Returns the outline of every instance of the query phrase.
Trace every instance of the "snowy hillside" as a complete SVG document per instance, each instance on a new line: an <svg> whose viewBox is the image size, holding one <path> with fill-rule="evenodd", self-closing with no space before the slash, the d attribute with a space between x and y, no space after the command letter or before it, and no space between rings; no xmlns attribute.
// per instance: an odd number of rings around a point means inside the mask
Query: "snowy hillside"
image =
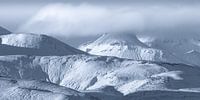
<svg viewBox="0 0 200 100"><path fill-rule="evenodd" d="M0 26L0 35L4 35L12 33L11 32L4 28Z"/></svg>
<svg viewBox="0 0 200 100"><path fill-rule="evenodd" d="M85 53L72 47L62 42L51 37L45 35L33 34L7 34L9 35L4 35L0 36L1 42L0 48L1 55L18 55L16 54L25 55L63 55L76 54L80 54Z"/></svg>
<svg viewBox="0 0 200 100"><path fill-rule="evenodd" d="M48 81L64 86L77 90L99 90L105 89L101 87L112 86L117 90L112 90L114 95L117 91L125 95L139 91L154 90L160 90L173 89L173 90L189 88L200 88L200 82L199 78L200 74L200 68L181 64L160 63L156 62L138 61L123 59L112 57L91 56L87 55L73 55L69 56L48 56L44 57L36 56L37 57L31 56L0 56L0 71L0 75L17 79L29 79L44 80Z"/></svg>
<svg viewBox="0 0 200 100"><path fill-rule="evenodd" d="M192 50L200 52L200 38L199 40L197 36L196 40L195 38L186 38L170 39L166 38L168 39L160 38L153 38L149 39L151 38L145 40L144 38L140 38L140 40L144 42L144 43L149 45L149 46L158 48L162 48L174 53L185 53ZM146 38L148 38L147 36Z"/></svg>
<svg viewBox="0 0 200 100"><path fill-rule="evenodd" d="M168 52L164 49L157 49L148 47L147 45L139 41L135 35L131 34L105 34L99 38L95 41L91 43L80 46L80 48L79 49L87 52L91 54L107 56L114 56L122 58L126 58L130 59L139 60L158 61L171 62L181 62L181 60L180 60L173 55Z"/></svg>
<svg viewBox="0 0 200 100"><path fill-rule="evenodd" d="M160 48L156 46L145 44L146 42L140 42L135 35L128 34L124 35L117 34L113 35L108 34L101 37L92 43L82 46L81 49L92 54L105 55L109 56L100 56L87 54L49 36L36 34L9 34L0 36L1 41L0 50L0 100L32 100L30 99L39 100L114 100L153 100L157 99L168 100L198 100L200 97L200 82L199 78L200 74L200 67L182 64L182 61L177 58L173 53L169 53L166 48ZM197 62L199 58L199 50L192 50L184 53L184 56L192 57L187 59L195 59L194 62ZM118 56L116 57L108 57L110 56Z"/></svg>
<svg viewBox="0 0 200 100"><path fill-rule="evenodd" d="M188 90L182 91L166 90L164 91L156 90L154 91L138 91L138 92L123 96L117 95L110 95L105 93L99 92L94 92L94 91L87 94L97 97L102 99L100 100L199 100L200 94L198 91L186 91Z"/></svg>
<svg viewBox="0 0 200 100"><path fill-rule="evenodd" d="M200 92L198 91L185 90L179 91L168 90L164 91L141 91L131 94L125 96L117 94L109 94L105 92L97 91L83 91L82 93L71 89L69 88L63 87L55 84L42 81L30 80L17 80L9 78L1 77L0 78L0 90L1 88L0 95L0 100L133 100L131 99L138 100L153 100L157 99L168 100L198 100L200 96Z"/></svg>
<svg viewBox="0 0 200 100"><path fill-rule="evenodd" d="M150 46L151 47L155 48L162 49L166 50L170 52L174 55L179 58L182 58L184 61L184 63L195 65L199 66L200 64L200 42L198 37L194 38L187 38L171 39L155 38L141 37L140 40L144 43Z"/></svg>
<svg viewBox="0 0 200 100"><path fill-rule="evenodd" d="M30 80L17 80L9 78L1 77L0 78L0 90L1 88L0 95L0 100L70 100L95 100L93 99L89 99L89 96L87 96L83 93L64 87L54 84L42 81Z"/></svg>

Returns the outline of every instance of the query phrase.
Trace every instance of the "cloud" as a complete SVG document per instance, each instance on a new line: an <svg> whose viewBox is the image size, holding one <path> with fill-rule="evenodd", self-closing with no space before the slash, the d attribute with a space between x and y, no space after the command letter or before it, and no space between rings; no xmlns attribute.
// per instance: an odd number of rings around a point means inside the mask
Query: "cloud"
<svg viewBox="0 0 200 100"><path fill-rule="evenodd" d="M116 32L131 31L137 29L138 29L143 26L142 25L143 21L139 13L126 10L122 9L111 9L83 4L79 6L75 6L62 4L58 4L54 5L50 5L44 8L35 16L22 27L21 30L29 31L39 33L50 33L54 35L58 34L63 35L69 36L74 35L90 35L103 33L108 32Z"/></svg>
<svg viewBox="0 0 200 100"><path fill-rule="evenodd" d="M27 32L37 33L41 33L59 37L65 37L67 38L73 36L84 36L100 34L105 33L124 33L126 32L140 34L168 37L166 36L192 36L195 34L200 34L200 19L199 21L200 15L200 7L196 5L197 6L186 6L188 5L182 6L157 5L153 5L123 6L111 6L113 7L95 5L85 4L75 5L67 4L63 4L52 4L47 6L43 8L34 16L30 20L20 27L18 31Z"/></svg>

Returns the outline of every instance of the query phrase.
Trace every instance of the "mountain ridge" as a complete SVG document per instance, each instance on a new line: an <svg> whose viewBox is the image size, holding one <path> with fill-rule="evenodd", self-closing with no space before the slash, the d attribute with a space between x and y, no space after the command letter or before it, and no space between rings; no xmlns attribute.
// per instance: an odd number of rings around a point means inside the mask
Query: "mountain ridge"
<svg viewBox="0 0 200 100"><path fill-rule="evenodd" d="M153 48L143 43L133 34L105 34L93 42L86 45L81 45L79 48L79 49L89 53L92 54L96 55L111 56L116 56L116 57L132 59L137 60L144 60L157 61L176 62L182 62L182 61L172 54L166 50Z"/></svg>
<svg viewBox="0 0 200 100"><path fill-rule="evenodd" d="M199 42L200 38L199 37L193 38L183 38L173 39L155 38L143 37L139 39L142 41L147 45L148 45L153 48L162 49L166 50L170 52L176 56L177 57L182 59L183 61L184 62L188 64L199 66L200 64L199 59L200 61L200 40Z"/></svg>
<svg viewBox="0 0 200 100"><path fill-rule="evenodd" d="M91 50L86 50L89 48L83 48L87 51L102 51L103 53L108 52L105 56L92 55L76 49L56 39L45 35L35 34L26 34L22 33L18 34L12 33L14 34L1 35L0 38L2 40L0 44L0 91L1 99L14 99L18 100L37 99L41 100L46 99L67 100L65 99L76 100L129 100L133 99L140 100L152 100L156 99L173 100L198 100L200 92L200 82L199 78L200 74L200 67L192 65L185 64L180 61L161 49L153 48L146 44L138 40L136 36L132 34L125 35L123 34L106 34L95 41L89 46ZM196 57L196 53L200 52L194 50L187 52L187 55L192 55ZM130 59L124 57L131 57L135 56ZM114 52L119 49L118 53ZM119 57L112 57L116 55Z"/></svg>
<svg viewBox="0 0 200 100"><path fill-rule="evenodd" d="M46 35L38 34L26 33L22 33L16 34L18 33L12 33L14 34L1 35L0 37L1 41L0 46L1 50L1 54L5 55L8 54L8 55L13 54L28 55L62 55L79 54L84 54L84 52L76 49L54 38L50 37Z"/></svg>

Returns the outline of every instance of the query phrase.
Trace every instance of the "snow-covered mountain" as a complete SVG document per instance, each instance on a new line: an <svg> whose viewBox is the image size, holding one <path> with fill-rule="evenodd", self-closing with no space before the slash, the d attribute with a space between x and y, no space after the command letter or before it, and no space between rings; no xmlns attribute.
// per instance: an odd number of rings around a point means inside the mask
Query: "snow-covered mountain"
<svg viewBox="0 0 200 100"><path fill-rule="evenodd" d="M75 90L57 85L55 84L42 81L30 80L18 80L9 78L1 77L0 78L0 90L1 88L0 95L0 100L95 100L93 99L89 99L89 96L86 95Z"/></svg>
<svg viewBox="0 0 200 100"><path fill-rule="evenodd" d="M195 65L199 66L200 64L200 39L199 37L193 38L177 38L173 39L165 38L155 38L143 37L138 38L144 43L148 45L153 48L162 49L166 50L170 52L174 55L179 58L183 58L181 59L184 60L184 63Z"/></svg>
<svg viewBox="0 0 200 100"><path fill-rule="evenodd" d="M185 53L192 50L200 52L200 38L196 37L197 38L171 38L173 39L165 38L150 38L146 37L146 39L142 37L138 39L142 40L141 41L150 46L153 47L165 49L171 52L176 53Z"/></svg>
<svg viewBox="0 0 200 100"><path fill-rule="evenodd" d="M200 82L199 78L200 74L200 68L186 65L182 64L176 64L156 62L142 61L137 61L112 57L108 57L85 55L71 55L67 56L8 56L0 56L0 76L9 77L16 79L29 79L48 81L77 90L83 91L84 90L92 91L95 90L107 90L101 87L112 86L117 90L109 92L107 93L114 94L118 91L120 93L125 95L139 91L156 90L166 90L170 89L175 90L191 88L200 88ZM103 91L106 93L107 91Z"/></svg>
<svg viewBox="0 0 200 100"><path fill-rule="evenodd" d="M164 49L159 49L151 48L145 44L139 41L135 35L131 34L105 34L99 38L95 41L91 43L85 44L80 46L79 49L87 52L91 54L107 56L114 56L122 58L126 58L130 59L139 60L158 61L171 62L175 62L177 63L182 61L177 58L172 54L171 54Z"/></svg>
<svg viewBox="0 0 200 100"><path fill-rule="evenodd" d="M170 90L164 91L142 91L124 96L119 94L114 94L116 95L106 93L105 90L111 91L112 89L111 90L112 87L110 86L105 89L102 89L105 91L87 91L79 92L75 90L65 87L60 86L52 83L42 81L30 80L18 80L9 78L1 77L0 78L0 90L1 88L0 95L0 100L133 100L131 99L138 100L153 100L157 99L168 100L198 100L200 96L200 92L197 91L199 90L192 91L188 89L183 90L179 91Z"/></svg>
<svg viewBox="0 0 200 100"><path fill-rule="evenodd" d="M28 100L32 99L37 100L83 100L151 100L159 99L166 100L199 100L200 96L200 82L199 78L200 74L200 68L196 66L181 64L181 61L171 54L161 48L155 48L149 46L144 43L139 41L135 35L128 34L126 35L105 35L92 43L82 47L86 51L92 54L103 52L98 55L110 55L108 56L100 56L87 54L49 36L36 34L8 34L0 36L1 41L0 50L0 100ZM185 55L194 55L190 57L197 57L198 50L194 51L190 51ZM118 56L116 57L108 57L110 56Z"/></svg>
<svg viewBox="0 0 200 100"><path fill-rule="evenodd" d="M45 35L35 34L22 34L24 33L18 34L16 34L12 33L14 34L2 35L0 37L1 42L0 49L1 55L37 55L63 55L76 54L80 54L85 53L72 47L58 40L51 37Z"/></svg>
<svg viewBox="0 0 200 100"><path fill-rule="evenodd" d="M4 35L12 33L11 32L4 28L0 26L0 35Z"/></svg>

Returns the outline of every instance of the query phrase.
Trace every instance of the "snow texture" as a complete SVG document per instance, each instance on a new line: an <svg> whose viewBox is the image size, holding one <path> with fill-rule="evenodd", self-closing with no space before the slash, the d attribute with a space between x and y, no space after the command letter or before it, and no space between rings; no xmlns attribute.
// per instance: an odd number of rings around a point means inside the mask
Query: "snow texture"
<svg viewBox="0 0 200 100"><path fill-rule="evenodd" d="M200 80L198 80L200 75L200 68L186 65L182 64L174 64L157 62L141 61L137 61L112 57L93 56L87 55L70 55L68 56L44 56L46 57L38 56L0 56L0 62L1 76L10 77L16 79L30 79L47 81L81 91L86 90L95 90L107 86L113 86L115 89L123 94L129 94L137 91L152 90L180 89L187 88L200 88Z"/></svg>
<svg viewBox="0 0 200 100"><path fill-rule="evenodd" d="M199 42L200 38L199 37L193 38L188 38L172 39L155 38L144 37L141 37L140 40L144 43L148 45L153 48L163 49L168 51L170 52L178 58L182 59L183 63L188 64L199 66L200 66L200 40Z"/></svg>
<svg viewBox="0 0 200 100"><path fill-rule="evenodd" d="M79 49L82 50L91 54L107 56L114 56L122 58L126 58L136 60L142 60L155 61L172 62L181 63L182 61L172 54L165 50L161 49L152 48L138 40L136 36L132 34L105 34L99 38L95 41L94 42L83 45L80 46Z"/></svg>
<svg viewBox="0 0 200 100"><path fill-rule="evenodd" d="M45 35L31 34L8 34L6 35L1 35L0 54L0 100L199 100L200 96L200 67L196 66L199 56L198 46L196 46L197 49L191 47L191 48L179 49L189 45L194 46L198 44L197 42L187 42L187 44L175 47L178 51L180 49L180 55L185 54L182 56L175 55L172 47L167 49L164 44L171 46L175 42L159 42L160 45L154 44L154 41L148 42L142 42L138 40L136 36L130 34L128 35L104 35L92 43L81 47L83 50L95 55L91 55L76 49L53 38ZM187 57L189 63L189 59L194 59L194 64L184 64L186 59L179 59L182 57ZM105 56L96 56L98 55L107 55ZM110 56L117 56L115 57L108 57ZM191 43L197 43L192 45Z"/></svg>
<svg viewBox="0 0 200 100"><path fill-rule="evenodd" d="M20 33L18 34L14 34L4 35L0 36L1 42L0 49L1 47L0 52L1 52L0 55L38 55L42 56L53 55L62 55L77 54L81 54L85 53L72 47L62 42L51 37L45 35L35 34L30 34Z"/></svg>

